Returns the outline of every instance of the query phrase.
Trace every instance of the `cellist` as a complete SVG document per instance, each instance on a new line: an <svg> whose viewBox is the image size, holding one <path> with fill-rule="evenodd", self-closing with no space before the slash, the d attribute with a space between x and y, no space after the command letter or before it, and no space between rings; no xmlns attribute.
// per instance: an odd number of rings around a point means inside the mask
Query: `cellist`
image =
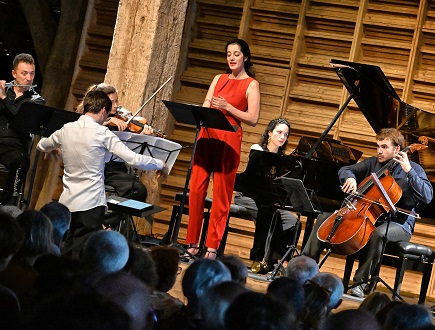
<svg viewBox="0 0 435 330"><path fill-rule="evenodd" d="M418 164L409 160L406 152L402 152L405 142L403 135L397 130L393 128L384 128L376 135L377 149L377 156L367 158L357 164L345 166L340 169L338 174L342 187L342 191L349 194L355 193L357 189L357 184L391 160L394 159L393 165L389 168L389 173L395 180L402 190L402 196L396 205L399 208L413 212L415 208L420 202L429 204L433 196L433 188L423 168ZM354 283L362 283L352 289L350 294L360 298L364 297L364 291L368 292L370 288L364 290L371 275L378 267L382 251L382 239L386 233L387 223L386 218L388 214L383 214L375 223L376 228L368 242L360 252L359 266L353 278ZM414 229L415 217L409 214L397 212L396 217L392 217L388 230L387 237L389 241L409 241ZM318 229L321 225L331 214L322 214L317 220L302 253L313 258L318 261L324 246L317 236Z"/></svg>

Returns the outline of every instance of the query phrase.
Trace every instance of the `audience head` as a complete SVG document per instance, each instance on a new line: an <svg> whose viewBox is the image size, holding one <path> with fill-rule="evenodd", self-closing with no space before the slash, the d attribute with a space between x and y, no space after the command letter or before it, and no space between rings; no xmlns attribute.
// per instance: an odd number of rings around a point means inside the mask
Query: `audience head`
<svg viewBox="0 0 435 330"><path fill-rule="evenodd" d="M432 318L429 312L423 305L402 303L403 304L398 304L391 308L387 313L385 317L385 322L383 325L383 329L400 330L416 330L431 329L435 329L435 326L433 325Z"/></svg>
<svg viewBox="0 0 435 330"><path fill-rule="evenodd" d="M4 213L0 213L0 271L4 270L12 257L18 250L21 246L24 240L24 233L16 220L10 216Z"/></svg>
<svg viewBox="0 0 435 330"><path fill-rule="evenodd" d="M129 251L129 255L128 260L124 268L125 271L130 273L140 279L144 283L151 288L155 288L159 280L157 272L155 263L151 255L149 250L143 247L139 244L129 241L128 243Z"/></svg>
<svg viewBox="0 0 435 330"><path fill-rule="evenodd" d="M382 328L385 322L386 318L386 317L391 309L392 309L397 305L403 304L403 302L398 300L391 300L386 306L381 309L376 313L375 317Z"/></svg>
<svg viewBox="0 0 435 330"><path fill-rule="evenodd" d="M69 229L71 221L71 214L68 208L64 205L58 202L53 201L45 205L41 208L41 212L47 216L51 222L53 227L53 238L54 244L60 247L63 239L65 235Z"/></svg>
<svg viewBox="0 0 435 330"><path fill-rule="evenodd" d="M130 274L123 272L118 272L105 275L96 282L94 287L96 291L103 299L113 303L129 315L133 329L139 330L153 328L155 321L155 315L149 298L150 290L145 284L136 277Z"/></svg>
<svg viewBox="0 0 435 330"><path fill-rule="evenodd" d="M295 311L296 315L298 319L302 318L303 313L304 309L304 291L303 286L298 283L298 282L287 277L282 276L275 279L270 283L267 289L267 295L268 295L284 303L292 306Z"/></svg>
<svg viewBox="0 0 435 330"><path fill-rule="evenodd" d="M230 272L223 263L217 260L205 259L197 259L185 271L182 281L182 287L184 296L188 299L188 306L195 308L197 307L198 301L208 287L226 281L231 281L231 276Z"/></svg>
<svg viewBox="0 0 435 330"><path fill-rule="evenodd" d="M107 230L101 230L92 234L86 242L83 248L82 257L85 262L91 270L106 273L116 272L122 269L125 265L129 257L129 250L126 238L121 234L115 231Z"/></svg>
<svg viewBox="0 0 435 330"><path fill-rule="evenodd" d="M331 292L326 288L309 279L304 285L304 292L305 298L304 302L305 310L305 315L304 324L309 325L314 328L320 328L323 324L325 320L328 313L328 309L330 297Z"/></svg>
<svg viewBox="0 0 435 330"><path fill-rule="evenodd" d="M24 241L19 250L18 253L21 257L36 258L52 251L52 225L49 219L42 212L34 210L28 210L19 215L16 220L20 226L24 233Z"/></svg>
<svg viewBox="0 0 435 330"><path fill-rule="evenodd" d="M329 290L330 292L330 298L328 306L328 314L332 309L336 309L341 304L344 291L344 287L342 282L340 278L333 274L325 272L320 272L312 278L312 281Z"/></svg>
<svg viewBox="0 0 435 330"><path fill-rule="evenodd" d="M307 256L301 255L293 258L289 261L286 270L286 276L296 281L300 284L303 285L306 281L311 279L319 272L319 268L315 260Z"/></svg>
<svg viewBox="0 0 435 330"><path fill-rule="evenodd" d="M132 327L132 322L128 314L113 302L103 299L94 292L90 291L88 292L72 292L43 302L35 311L31 324L31 328L37 330L56 330L61 329L65 330L84 329L103 329L107 330L130 329L137 329Z"/></svg>
<svg viewBox="0 0 435 330"><path fill-rule="evenodd" d="M273 330L290 329L295 328L296 322L296 317L294 312L291 307L262 293L254 292L248 292L240 295L231 303L227 310L225 317L225 325L227 330L251 329L262 330Z"/></svg>
<svg viewBox="0 0 435 330"><path fill-rule="evenodd" d="M246 266L242 260L241 259L241 258L235 255L224 255L217 258L230 270L232 281L244 284L246 284L248 275L248 271Z"/></svg>
<svg viewBox="0 0 435 330"><path fill-rule="evenodd" d="M244 284L231 281L227 281L212 286L206 289L204 293L199 300L199 304L201 311L203 321L206 328L210 330L221 330L225 329L225 315L229 306L236 297L248 291Z"/></svg>
<svg viewBox="0 0 435 330"><path fill-rule="evenodd" d="M359 306L358 309L363 310L375 316L379 311L389 304L391 300L387 294L375 291L375 292L370 293L362 302Z"/></svg>
<svg viewBox="0 0 435 330"><path fill-rule="evenodd" d="M179 261L180 255L178 249L170 247L164 246L154 246L150 248L151 256L154 262L156 269L158 277L158 281L155 287L158 291L167 292L172 288L175 283L177 278Z"/></svg>
<svg viewBox="0 0 435 330"><path fill-rule="evenodd" d="M348 309L350 310L345 310L335 313L331 313L328 317L323 328L325 330L352 330L356 329L363 330L380 330L381 328L374 316L364 311L355 309Z"/></svg>

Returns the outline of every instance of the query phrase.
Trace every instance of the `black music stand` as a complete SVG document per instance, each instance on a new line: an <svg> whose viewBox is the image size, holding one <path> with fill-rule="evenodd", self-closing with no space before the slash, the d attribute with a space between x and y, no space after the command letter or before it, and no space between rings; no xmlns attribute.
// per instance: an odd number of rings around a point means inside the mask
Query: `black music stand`
<svg viewBox="0 0 435 330"><path fill-rule="evenodd" d="M129 132L122 132L116 131L114 132L127 147L136 153L149 156L161 160L167 164L170 170L176 159L181 148L179 144L157 137L146 135L137 134ZM138 213L137 208L132 205L131 209L124 207L120 213L128 214L133 233L140 244L139 237L132 215L140 217L145 214L143 217L151 221L149 218L155 213L160 212L160 210L152 212L144 213L142 211ZM133 193L135 182L139 179L137 167L132 175L130 194L129 199ZM125 161L111 154L110 154L110 160L106 155L106 161L118 161L123 162ZM131 199L130 199L124 203L136 204L140 207L140 202L136 203ZM129 229L127 223L126 236L129 237ZM153 206L155 211L159 207ZM112 210L115 210L112 205Z"/></svg>
<svg viewBox="0 0 435 330"><path fill-rule="evenodd" d="M20 135L27 138L32 134L47 137L57 130L63 127L63 125L69 122L76 121L81 115L81 114L69 111L57 109L55 108L29 102L25 102L14 117L11 123L10 127ZM27 208L30 202L39 157L39 149L36 152L35 160L31 175L31 180L29 187L27 198L24 201Z"/></svg>
<svg viewBox="0 0 435 330"><path fill-rule="evenodd" d="M295 233L293 237L293 241L286 252L267 279L269 280L273 280L278 272L287 256L290 254L290 259L292 258L295 252L299 254L297 250L297 244L296 239L300 224L300 215L309 215L317 217L319 214L323 213L321 210L318 202L314 196L310 198L304 185L302 180L282 176L274 180L278 182L284 187L287 192L288 199L291 205L290 209L286 206L286 210L297 212L298 216L298 221L296 224Z"/></svg>
<svg viewBox="0 0 435 330"><path fill-rule="evenodd" d="M382 247L378 266L379 268L382 263L383 256L388 242L388 232L392 217L396 217L397 209L377 177L376 173L372 173L371 175L373 182L380 192L383 197L387 203L390 210L387 217L387 226L385 232L385 234L382 238ZM391 292L393 296L398 298L404 302L404 299L380 277L378 273L376 275L372 276L367 280L361 282L355 283L351 286L350 286L344 291L347 291L360 285L365 284L367 285L370 284L370 293L373 292L378 282L380 282Z"/></svg>
<svg viewBox="0 0 435 330"><path fill-rule="evenodd" d="M175 225L174 224L173 232L169 234L171 245L174 246L187 253L189 253L178 244L177 240L184 208L186 202L192 167L198 139L199 132L202 127L211 128L233 132L237 131L229 122L221 111L217 109L204 107L188 104L184 104L163 100L163 102L177 122L196 126L195 140L193 145L191 157L186 178L179 210Z"/></svg>

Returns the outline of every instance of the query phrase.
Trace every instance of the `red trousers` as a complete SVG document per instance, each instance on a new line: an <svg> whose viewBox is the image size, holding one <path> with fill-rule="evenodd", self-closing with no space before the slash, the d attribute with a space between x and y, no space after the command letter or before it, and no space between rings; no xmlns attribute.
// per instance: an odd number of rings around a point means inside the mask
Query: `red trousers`
<svg viewBox="0 0 435 330"><path fill-rule="evenodd" d="M202 225L205 199L209 183L211 173L213 173L213 199L206 242L207 247L216 249L218 248L224 234L230 208L236 175L240 160L240 155L242 136L242 130L239 126L237 132L230 132L219 130L202 128L198 138L197 148L194 157L190 184L189 201L189 218L186 241L187 244L198 244Z"/></svg>

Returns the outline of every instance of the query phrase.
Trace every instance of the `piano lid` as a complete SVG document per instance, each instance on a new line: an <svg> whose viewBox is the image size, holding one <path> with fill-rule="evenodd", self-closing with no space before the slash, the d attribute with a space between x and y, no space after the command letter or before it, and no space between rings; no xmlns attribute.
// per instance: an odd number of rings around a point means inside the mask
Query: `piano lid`
<svg viewBox="0 0 435 330"><path fill-rule="evenodd" d="M399 97L384 74L380 67L376 66L352 62L337 60L332 59L330 63L335 70L338 76L351 95L353 93L353 98L376 133L384 127L396 127L399 125L398 120L399 110L403 105Z"/></svg>

